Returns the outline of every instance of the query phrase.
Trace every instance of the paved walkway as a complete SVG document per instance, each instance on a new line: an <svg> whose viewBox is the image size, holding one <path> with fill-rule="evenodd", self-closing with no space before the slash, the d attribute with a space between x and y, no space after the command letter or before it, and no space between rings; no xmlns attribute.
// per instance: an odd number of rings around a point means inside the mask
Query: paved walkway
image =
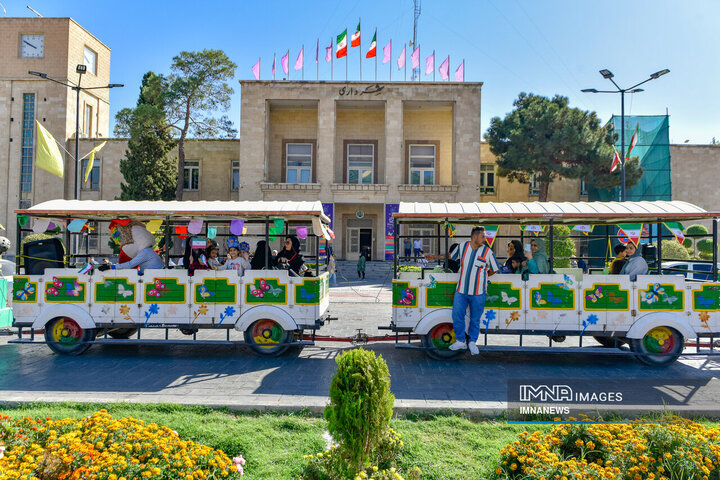
<svg viewBox="0 0 720 480"><path fill-rule="evenodd" d="M7 345L8 336L0 336L0 402L54 401L109 402L115 401L199 404L246 410L281 409L308 409L319 412L325 406L337 354L353 346L346 343L323 343L276 358L257 357L242 346L156 346L118 345L94 346L79 357L54 355L45 345ZM366 347L382 355L388 364L398 412L449 410L462 411L472 415L494 415L502 413L507 403L508 382L513 379L591 379L601 386L605 381L618 380L630 383L654 379L662 384L648 393L647 400L633 405L639 409L656 410L662 399L671 403L672 410L689 410L717 415L720 392L720 362L711 358L683 359L666 369L649 368L628 357L598 355L485 353L475 357L466 356L454 361L435 361L419 351L396 349L392 343L375 343ZM390 314L389 277L359 282L349 281L331 289L331 311L340 318L321 330L322 335L349 336L361 329L370 336L387 334L376 327L389 324ZM516 342L516 338L499 336L497 341ZM534 340L545 346L546 338ZM234 339L242 338L237 331ZM526 338L525 345L533 343Z"/></svg>

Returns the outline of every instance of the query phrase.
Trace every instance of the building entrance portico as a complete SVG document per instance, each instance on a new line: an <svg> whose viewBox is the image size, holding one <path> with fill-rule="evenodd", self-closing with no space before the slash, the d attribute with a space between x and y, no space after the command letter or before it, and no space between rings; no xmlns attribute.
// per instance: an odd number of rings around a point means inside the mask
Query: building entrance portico
<svg viewBox="0 0 720 480"><path fill-rule="evenodd" d="M364 252L367 260L371 260L373 256L372 254L373 242L373 223L371 219L349 219L346 229L345 256L345 260L358 260L361 252Z"/></svg>

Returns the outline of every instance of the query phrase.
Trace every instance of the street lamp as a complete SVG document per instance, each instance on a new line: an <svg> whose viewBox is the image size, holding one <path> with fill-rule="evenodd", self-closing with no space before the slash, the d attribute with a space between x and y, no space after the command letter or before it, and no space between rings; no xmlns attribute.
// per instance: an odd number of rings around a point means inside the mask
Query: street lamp
<svg viewBox="0 0 720 480"><path fill-rule="evenodd" d="M613 80L614 74L606 68L599 71L603 78L610 80L617 89L605 91L592 88L580 90L585 93L621 93L621 150L620 154L621 158L621 201L626 201L625 162L625 148L624 99L625 93L638 93L645 90L636 87L655 79L670 72L668 68L651 74L649 78L629 88L623 89L619 87L617 83Z"/></svg>
<svg viewBox="0 0 720 480"><path fill-rule="evenodd" d="M125 86L122 84L109 84L105 86L87 87L81 87L81 83L82 75L87 72L87 66L79 63L76 67L76 72L79 75L77 84L73 85L50 77L45 73L33 71L27 72L31 75L36 76L62 85L76 91L76 118L75 141L75 163L74 174L75 178L74 185L74 199L78 199L78 177L79 149L79 138L80 100L79 98L80 92L84 90L107 89L115 88Z"/></svg>

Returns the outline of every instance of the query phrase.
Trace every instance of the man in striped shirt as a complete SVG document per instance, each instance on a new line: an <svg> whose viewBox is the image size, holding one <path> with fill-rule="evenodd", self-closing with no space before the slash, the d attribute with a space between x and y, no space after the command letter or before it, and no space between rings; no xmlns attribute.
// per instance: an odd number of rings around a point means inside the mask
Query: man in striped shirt
<svg viewBox="0 0 720 480"><path fill-rule="evenodd" d="M485 245L485 227L474 227L471 232L471 239L461 244L450 255L450 259L458 261L460 265L457 289L454 296L452 314L454 331L456 336L456 341L448 348L455 351L469 349L471 354L475 355L479 353L479 349L476 343L480 332L480 318L484 311L486 295L487 277L498 271L499 267L493 253L489 247ZM470 306L470 323L467 335L470 344L466 346L465 318L466 309Z"/></svg>

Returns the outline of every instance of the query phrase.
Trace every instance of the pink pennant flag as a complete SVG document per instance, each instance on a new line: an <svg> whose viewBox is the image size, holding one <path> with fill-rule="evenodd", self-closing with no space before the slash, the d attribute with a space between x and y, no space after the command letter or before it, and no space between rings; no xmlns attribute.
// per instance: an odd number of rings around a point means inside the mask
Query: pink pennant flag
<svg viewBox="0 0 720 480"><path fill-rule="evenodd" d="M402 69L405 67L406 61L406 46L404 45L401 53L397 61L398 69Z"/></svg>
<svg viewBox="0 0 720 480"><path fill-rule="evenodd" d="M434 70L434 51L426 60L426 76L432 74Z"/></svg>
<svg viewBox="0 0 720 480"><path fill-rule="evenodd" d="M289 62L289 49L288 51L281 59L281 65L283 70L285 74L288 74L289 72L288 66Z"/></svg>
<svg viewBox="0 0 720 480"><path fill-rule="evenodd" d="M464 82L464 59L457 69L455 73L455 81L458 82Z"/></svg>
<svg viewBox="0 0 720 480"><path fill-rule="evenodd" d="M253 64L252 71L254 76L256 80L259 80L260 76L260 58L257 63L254 66Z"/></svg>
<svg viewBox="0 0 720 480"><path fill-rule="evenodd" d="M274 54L274 56L272 66L272 73L273 79L275 78L276 70L276 58Z"/></svg>
<svg viewBox="0 0 720 480"><path fill-rule="evenodd" d="M299 239L303 239L307 238L307 227L302 226L298 226L297 228L296 226L296 232L297 236Z"/></svg>
<svg viewBox="0 0 720 480"><path fill-rule="evenodd" d="M391 41L389 41L387 45L383 48L383 58L382 63L384 64L390 61L391 59L391 49L392 49L391 45Z"/></svg>
<svg viewBox="0 0 720 480"><path fill-rule="evenodd" d="M330 46L326 47L326 53L325 60L327 63L331 62L332 58L332 51L333 47L331 42Z"/></svg>
<svg viewBox="0 0 720 480"><path fill-rule="evenodd" d="M445 61L443 61L439 68L439 72L442 79L443 80L448 80L449 76L449 56L448 56Z"/></svg>
<svg viewBox="0 0 720 480"><path fill-rule="evenodd" d="M413 52L411 55L411 65L413 69L415 68L419 68L420 62L420 50L419 45Z"/></svg>
<svg viewBox="0 0 720 480"><path fill-rule="evenodd" d="M303 68L304 58L304 46L303 46L297 57L294 69L297 71L297 70L301 70Z"/></svg>
<svg viewBox="0 0 720 480"><path fill-rule="evenodd" d="M191 220L188 225L188 232L191 234L196 235L200 233L202 229L203 221L204 220Z"/></svg>

